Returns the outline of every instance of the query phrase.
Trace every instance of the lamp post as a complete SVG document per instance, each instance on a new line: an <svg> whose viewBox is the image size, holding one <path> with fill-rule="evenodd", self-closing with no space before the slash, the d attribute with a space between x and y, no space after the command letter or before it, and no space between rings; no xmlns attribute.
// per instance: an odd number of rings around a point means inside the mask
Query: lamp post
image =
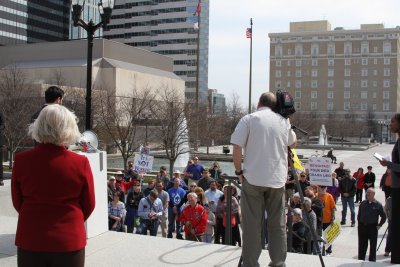
<svg viewBox="0 0 400 267"><path fill-rule="evenodd" d="M91 104L92 96L91 98L92 90L92 54L94 33L101 27L105 28L109 24L114 4L114 0L104 0L100 1L98 5L98 9L100 14L101 20L97 25L91 20L87 23L81 19L82 14L82 10L84 10L85 0L72 0L72 16L73 26L77 27L80 26L86 31L88 40L87 57L86 97L86 102L85 129L90 130L92 125L91 124Z"/></svg>
<svg viewBox="0 0 400 267"><path fill-rule="evenodd" d="M378 123L380 126L381 133L380 136L380 144L382 144L383 140L383 125L385 125L385 121L381 120L379 120Z"/></svg>

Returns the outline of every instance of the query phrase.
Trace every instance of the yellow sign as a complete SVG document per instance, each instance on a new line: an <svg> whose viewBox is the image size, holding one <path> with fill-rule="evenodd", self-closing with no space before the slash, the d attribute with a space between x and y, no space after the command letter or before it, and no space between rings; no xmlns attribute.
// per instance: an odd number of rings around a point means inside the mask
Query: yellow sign
<svg viewBox="0 0 400 267"><path fill-rule="evenodd" d="M324 238L327 243L327 244L331 245L335 239L339 236L341 229L340 230L340 225L338 221L336 221L334 222L324 230L323 235Z"/></svg>

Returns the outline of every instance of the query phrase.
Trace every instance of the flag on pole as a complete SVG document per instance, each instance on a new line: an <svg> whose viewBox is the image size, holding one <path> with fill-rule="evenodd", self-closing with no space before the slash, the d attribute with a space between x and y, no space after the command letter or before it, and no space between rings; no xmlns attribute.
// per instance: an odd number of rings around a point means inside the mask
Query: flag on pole
<svg viewBox="0 0 400 267"><path fill-rule="evenodd" d="M194 13L193 12L193 16L197 16L195 15L200 14L201 10L201 4L200 6L201 2L201 1L199 0L198 4Z"/></svg>
<svg viewBox="0 0 400 267"><path fill-rule="evenodd" d="M252 36L252 29L251 28L247 28L246 31L246 38L251 38Z"/></svg>

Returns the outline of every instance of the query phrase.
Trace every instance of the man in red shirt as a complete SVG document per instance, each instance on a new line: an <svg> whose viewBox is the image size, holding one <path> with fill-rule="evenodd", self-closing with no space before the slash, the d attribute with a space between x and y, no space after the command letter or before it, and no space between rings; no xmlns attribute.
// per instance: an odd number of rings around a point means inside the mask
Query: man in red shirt
<svg viewBox="0 0 400 267"><path fill-rule="evenodd" d="M207 220L207 215L203 206L197 204L197 197L196 193L192 192L187 195L189 204L183 210L181 214L181 218L180 219L183 226L184 224L185 238L187 240L197 241L202 242L202 236L205 232Z"/></svg>

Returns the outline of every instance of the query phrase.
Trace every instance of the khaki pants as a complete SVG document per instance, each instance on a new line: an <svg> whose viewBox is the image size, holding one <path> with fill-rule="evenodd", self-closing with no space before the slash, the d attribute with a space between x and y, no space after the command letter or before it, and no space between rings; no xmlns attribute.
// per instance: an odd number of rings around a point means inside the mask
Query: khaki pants
<svg viewBox="0 0 400 267"><path fill-rule="evenodd" d="M242 185L241 201L243 240L242 248L243 266L250 267L260 266L258 260L262 250L261 243L261 233L263 225L263 215L265 210L267 211L268 221L267 232L268 230L268 248L271 261L270 266L285 266L287 250L286 230L285 219L285 188L270 188L250 185L245 178Z"/></svg>
<svg viewBox="0 0 400 267"><path fill-rule="evenodd" d="M168 211L163 211L163 212L160 218L159 217L160 225L161 229L162 237L166 238L167 236L167 219Z"/></svg>

